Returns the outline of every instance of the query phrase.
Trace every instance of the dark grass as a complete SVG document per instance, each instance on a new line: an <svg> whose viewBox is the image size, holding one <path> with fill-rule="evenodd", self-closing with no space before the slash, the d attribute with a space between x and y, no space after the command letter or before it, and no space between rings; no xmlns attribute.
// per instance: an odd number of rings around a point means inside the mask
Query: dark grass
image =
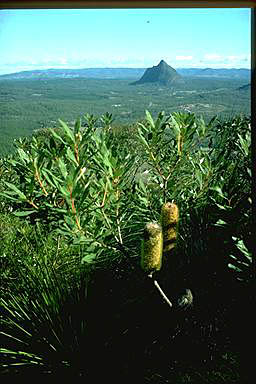
<svg viewBox="0 0 256 384"><path fill-rule="evenodd" d="M191 277L190 281L194 296L194 305L183 312L175 303L179 293L170 279L166 284L164 274L158 276L158 280L173 301L174 306L172 310L161 298L153 286L151 280L144 277L137 264L124 261L118 265L114 271L98 270L94 271L86 288L81 284L79 289L73 290L71 295L64 292L65 297L59 309L59 316L62 320L61 346L58 350L45 353L35 340L31 340L29 347L33 353L43 357L43 365L34 367L28 365L2 369L3 379L36 379L42 377L51 381L59 379L64 375L70 380L85 380L90 383L111 380L118 380L122 382L147 383L250 383L251 357L250 344L253 330L251 314L253 304L249 286L243 286L228 276L204 292L200 286L200 274ZM49 330L42 325L38 330L37 337L47 337ZM10 341L9 348L18 348L14 341ZM208 275L208 279L216 279L216 275ZM180 270L180 277L187 272ZM81 324L85 325L81 332Z"/></svg>

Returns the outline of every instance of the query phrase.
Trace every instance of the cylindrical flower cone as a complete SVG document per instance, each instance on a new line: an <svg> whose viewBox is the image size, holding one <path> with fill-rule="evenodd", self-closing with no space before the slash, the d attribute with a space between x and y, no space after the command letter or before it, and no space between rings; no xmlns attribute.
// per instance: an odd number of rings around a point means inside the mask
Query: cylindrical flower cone
<svg viewBox="0 0 256 384"><path fill-rule="evenodd" d="M176 204L168 202L168 203L164 204L161 211L161 222L163 233L163 254L167 254L174 248L176 244L178 231L177 230L178 226L179 214L179 210Z"/></svg>
<svg viewBox="0 0 256 384"><path fill-rule="evenodd" d="M162 230L161 226L157 223L147 223L144 230L144 236L142 241L141 260L141 267L145 272L150 273L161 270L162 260L163 238Z"/></svg>

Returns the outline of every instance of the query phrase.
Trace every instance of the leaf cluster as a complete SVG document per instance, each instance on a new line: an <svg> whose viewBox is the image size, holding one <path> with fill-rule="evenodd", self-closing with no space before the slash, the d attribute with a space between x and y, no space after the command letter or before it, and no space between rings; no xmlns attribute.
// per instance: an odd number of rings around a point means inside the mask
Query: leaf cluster
<svg viewBox="0 0 256 384"><path fill-rule="evenodd" d="M102 317L95 319L92 314L80 313L87 300L87 273L101 262L104 277L109 269L113 272L123 265L137 297L138 287L142 287L135 278L136 270L132 264L138 260L143 228L147 222L158 221L161 205L165 202L174 200L180 209L179 240L177 246L177 256L186 256L190 276L195 265L198 271L197 277L202 275L201 254L215 279L224 279L221 270L229 268L239 280L248 283L252 276L251 253L252 246L251 189L251 163L250 120L239 117L223 122L216 118L207 123L203 119L192 114L174 113L170 115L160 112L155 120L147 110L145 119L139 122L126 134L113 125L113 117L109 113L99 119L89 114L77 120L73 129L60 119L58 128L42 130L31 138L24 138L16 141L16 154L0 161L0 210L4 212L0 224L1 235L3 239L1 262L3 266L5 287L3 300L5 348L1 352L7 367L34 366L51 371L56 364L62 369L69 364L70 355L73 364L79 356L87 329L87 318L100 325L97 331L102 330ZM217 259L222 261L216 275L214 263ZM122 281L117 286L123 290L121 297L127 295ZM103 276L102 292L106 291ZM133 314L126 317L131 321ZM213 244L218 244L217 252Z"/></svg>
<svg viewBox="0 0 256 384"><path fill-rule="evenodd" d="M15 142L17 150L15 155L5 159L2 163L4 177L1 184L2 209L13 211L14 215L26 218L33 224L38 222L64 236L67 241L77 244L86 244L86 251L84 257L84 262L91 262L101 258L101 254L107 254L110 259L127 254L127 245L132 232L137 233L136 225L145 211L138 202L133 192L133 178L137 162L135 152L130 153L128 149L116 140L112 127L112 114L107 114L102 116L100 120L91 115L86 114L83 121L77 120L73 129L60 120L60 128L44 130L31 138L20 139ZM133 252L129 251L130 257Z"/></svg>
<svg viewBox="0 0 256 384"><path fill-rule="evenodd" d="M9 200L14 215L28 217L32 223L38 222L46 224L49 229L56 231L74 244L83 244L87 246L83 261L89 263L99 260L119 260L123 257L137 257L142 232L146 221L157 221L161 207L166 201L175 201L181 209L181 246L185 247L192 231L192 217L197 214L197 220L205 223L205 227L215 226L219 219L230 223L234 215L244 218L251 215L247 203L250 196L250 157L251 151L249 119L239 117L223 122L215 117L207 123L202 118L190 113L174 113L167 115L161 111L155 120L147 110L145 119L137 123L128 138L114 126L112 113L107 113L99 118L88 113L71 128L61 119L59 128L44 130L30 139L20 139L16 141L17 154L3 161L1 170L4 176L1 186L2 205L6 208ZM232 236L239 237L240 235L232 224ZM250 226L248 218L246 227Z"/></svg>

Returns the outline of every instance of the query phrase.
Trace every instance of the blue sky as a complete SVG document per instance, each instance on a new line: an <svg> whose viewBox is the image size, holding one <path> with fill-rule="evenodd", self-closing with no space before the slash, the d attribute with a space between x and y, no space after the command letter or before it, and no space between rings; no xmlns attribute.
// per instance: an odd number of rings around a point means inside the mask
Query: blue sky
<svg viewBox="0 0 256 384"><path fill-rule="evenodd" d="M0 10L0 74L17 72L22 70L56 68L128 67L147 67L158 64L161 58L175 68L203 67L222 68L250 68L251 37L250 26L250 9L246 8L238 9L147 9L53 10Z"/></svg>

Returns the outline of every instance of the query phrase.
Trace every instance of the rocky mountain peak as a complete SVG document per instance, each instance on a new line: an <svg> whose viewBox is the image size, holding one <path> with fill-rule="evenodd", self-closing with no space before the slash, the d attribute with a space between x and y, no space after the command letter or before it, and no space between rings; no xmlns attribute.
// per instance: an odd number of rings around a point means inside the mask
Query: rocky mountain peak
<svg viewBox="0 0 256 384"><path fill-rule="evenodd" d="M146 70L141 78L137 81L132 83L134 85L148 83L158 83L159 85L172 86L183 83L184 81L182 77L176 71L176 70L169 65L163 60L161 60L158 65L147 69Z"/></svg>

